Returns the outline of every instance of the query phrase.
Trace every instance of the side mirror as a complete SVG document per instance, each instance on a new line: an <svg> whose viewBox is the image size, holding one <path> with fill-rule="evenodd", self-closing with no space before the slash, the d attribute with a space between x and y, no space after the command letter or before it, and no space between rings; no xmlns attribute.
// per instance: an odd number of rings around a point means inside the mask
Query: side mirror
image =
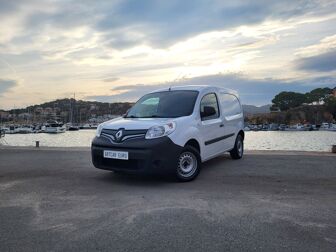
<svg viewBox="0 0 336 252"><path fill-rule="evenodd" d="M204 106L203 110L204 109L203 113L202 111L201 114L201 118L209 117L214 115L216 114L216 110L213 107L209 106Z"/></svg>

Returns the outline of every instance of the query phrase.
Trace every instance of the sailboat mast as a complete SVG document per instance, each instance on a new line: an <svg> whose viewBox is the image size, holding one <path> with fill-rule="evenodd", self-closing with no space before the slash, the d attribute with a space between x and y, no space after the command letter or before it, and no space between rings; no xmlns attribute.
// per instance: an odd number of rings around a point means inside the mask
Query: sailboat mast
<svg viewBox="0 0 336 252"><path fill-rule="evenodd" d="M76 110L75 112L76 108L76 104L75 91L74 93L74 105L72 109L74 114L73 117L73 119L76 115ZM73 124L73 120L71 123Z"/></svg>
<svg viewBox="0 0 336 252"><path fill-rule="evenodd" d="M73 115L71 114L73 114L72 111L72 101L70 98L70 122L72 125L72 119Z"/></svg>

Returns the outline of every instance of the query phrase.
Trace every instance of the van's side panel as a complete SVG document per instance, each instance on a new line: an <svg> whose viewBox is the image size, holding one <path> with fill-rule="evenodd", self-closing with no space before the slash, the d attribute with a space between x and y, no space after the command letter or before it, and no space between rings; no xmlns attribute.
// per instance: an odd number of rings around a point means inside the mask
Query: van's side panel
<svg viewBox="0 0 336 252"><path fill-rule="evenodd" d="M200 147L200 153L202 161L208 160L230 150L234 147L236 137L239 131L243 129L244 121L241 104L238 97L235 93L231 93L225 90L225 91L218 88L210 87L212 88L205 89L201 91L195 103L195 107L192 115L184 118L180 118L175 131L169 136L174 143L183 147L189 140L193 139L197 141ZM222 136L226 136L228 137L216 143L216 145L220 144L222 146L214 151L207 151L205 143L208 140L206 134L202 133L203 124L200 117L200 104L202 97L209 93L215 93L218 99L220 112L220 118L216 119L216 120L220 121L214 130L216 130ZM218 126L221 124L225 125L222 127Z"/></svg>
<svg viewBox="0 0 336 252"><path fill-rule="evenodd" d="M222 111L223 109L223 118L224 124L229 135L230 134L235 134L231 137L227 138L227 143L228 149L232 149L234 146L236 137L238 133L243 127L243 120L244 120L242 111L242 107L238 98L236 95L226 92L220 92L219 96L220 96Z"/></svg>

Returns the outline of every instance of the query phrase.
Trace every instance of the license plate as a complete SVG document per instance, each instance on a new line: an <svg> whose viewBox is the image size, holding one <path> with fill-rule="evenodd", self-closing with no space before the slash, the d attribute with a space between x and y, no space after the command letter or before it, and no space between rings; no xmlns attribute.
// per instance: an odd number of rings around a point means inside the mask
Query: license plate
<svg viewBox="0 0 336 252"><path fill-rule="evenodd" d="M114 151L104 150L104 158L106 158L117 159L128 160L128 152Z"/></svg>

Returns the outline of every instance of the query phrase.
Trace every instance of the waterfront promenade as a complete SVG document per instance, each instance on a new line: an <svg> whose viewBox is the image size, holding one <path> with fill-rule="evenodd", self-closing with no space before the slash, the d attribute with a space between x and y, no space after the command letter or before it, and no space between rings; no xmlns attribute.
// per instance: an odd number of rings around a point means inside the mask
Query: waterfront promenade
<svg viewBox="0 0 336 252"><path fill-rule="evenodd" d="M242 160L234 161L225 155L204 164L201 174L195 181L188 183L179 183L167 178L120 175L96 169L91 165L89 148L20 148L0 147L0 251L185 251L319 251L334 251L336 244L336 154L329 153L289 152L271 152L261 151L247 152Z"/></svg>

